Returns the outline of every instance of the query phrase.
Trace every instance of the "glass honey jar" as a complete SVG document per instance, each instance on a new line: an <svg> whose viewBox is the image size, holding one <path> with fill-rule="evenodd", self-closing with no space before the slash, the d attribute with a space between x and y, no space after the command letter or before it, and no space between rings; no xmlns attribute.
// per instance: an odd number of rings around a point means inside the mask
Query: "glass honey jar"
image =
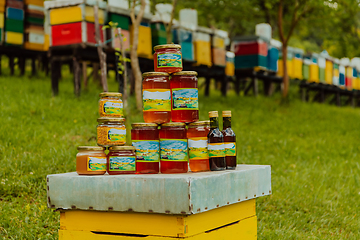
<svg viewBox="0 0 360 240"><path fill-rule="evenodd" d="M124 123L125 119L123 118L110 118L102 117L97 119L98 123L97 128L97 143L99 146L106 147L121 145L125 145L126 141L126 129Z"/></svg>
<svg viewBox="0 0 360 240"><path fill-rule="evenodd" d="M207 144L207 137L210 130L210 121L209 120L205 121L199 121L188 124L187 136L188 140L189 156L189 165L192 172L206 171L210 171L209 164L209 158Z"/></svg>
<svg viewBox="0 0 360 240"><path fill-rule="evenodd" d="M99 102L99 111L100 117L115 117L122 118L123 116L123 103L121 99L122 95L121 93L113 92L104 92L99 94L100 99Z"/></svg>
<svg viewBox="0 0 360 240"><path fill-rule="evenodd" d="M135 174L136 172L136 167L135 163L136 159L135 151L135 147L131 146L113 146L109 148L109 152L107 156L107 171L109 175L128 174Z"/></svg>
<svg viewBox="0 0 360 240"><path fill-rule="evenodd" d="M106 173L106 154L104 153L104 149L103 147L95 146L80 146L77 148L78 152L76 156L76 172L80 175L102 175Z"/></svg>
<svg viewBox="0 0 360 240"><path fill-rule="evenodd" d="M154 68L155 72L163 72L170 73L179 72L183 70L182 59L181 46L176 44L167 44L163 45L158 45L154 47Z"/></svg>

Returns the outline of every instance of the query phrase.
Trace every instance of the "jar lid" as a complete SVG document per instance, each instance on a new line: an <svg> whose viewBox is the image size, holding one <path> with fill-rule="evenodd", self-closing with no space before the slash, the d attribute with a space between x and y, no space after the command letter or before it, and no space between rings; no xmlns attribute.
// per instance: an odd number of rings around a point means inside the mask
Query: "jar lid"
<svg viewBox="0 0 360 240"><path fill-rule="evenodd" d="M119 122L123 123L125 122L125 118L115 118L105 117L101 117L97 119L98 124L99 123L112 122Z"/></svg>
<svg viewBox="0 0 360 240"><path fill-rule="evenodd" d="M227 110L228 111L222 111L222 116L225 117L231 117L231 111Z"/></svg>
<svg viewBox="0 0 360 240"><path fill-rule="evenodd" d="M92 151L90 150L97 151L102 151L106 148L99 146L79 146L78 145L77 150L88 150Z"/></svg>
<svg viewBox="0 0 360 240"><path fill-rule="evenodd" d="M116 151L129 150L134 151L137 149L133 146L113 146L109 148L109 151Z"/></svg>
<svg viewBox="0 0 360 240"><path fill-rule="evenodd" d="M166 44L164 45L158 45L154 47L154 49L155 51L159 49L171 48L176 49L181 49L181 45L175 44Z"/></svg>
<svg viewBox="0 0 360 240"><path fill-rule="evenodd" d="M171 75L178 76L196 76L199 74L195 71L183 71L179 72L176 72Z"/></svg>
<svg viewBox="0 0 360 240"><path fill-rule="evenodd" d="M210 120L206 120L204 121L200 121L194 122L187 124L190 126L188 127L197 126L203 126L210 125Z"/></svg>
<svg viewBox="0 0 360 240"><path fill-rule="evenodd" d="M99 97L117 97L121 98L122 97L122 93L114 92L103 92L99 94Z"/></svg>
<svg viewBox="0 0 360 240"><path fill-rule="evenodd" d="M130 125L134 128L135 127L156 127L159 125L155 123L134 123Z"/></svg>
<svg viewBox="0 0 360 240"><path fill-rule="evenodd" d="M148 77L160 76L165 77L169 77L169 74L164 72L146 72L142 74L143 78Z"/></svg>
<svg viewBox="0 0 360 240"><path fill-rule="evenodd" d="M209 114L210 119L212 117L218 117L218 111L210 111Z"/></svg>
<svg viewBox="0 0 360 240"><path fill-rule="evenodd" d="M184 127L185 125L185 123L179 122L167 122L169 123L165 123L161 124L161 127L176 127L174 126L179 127Z"/></svg>

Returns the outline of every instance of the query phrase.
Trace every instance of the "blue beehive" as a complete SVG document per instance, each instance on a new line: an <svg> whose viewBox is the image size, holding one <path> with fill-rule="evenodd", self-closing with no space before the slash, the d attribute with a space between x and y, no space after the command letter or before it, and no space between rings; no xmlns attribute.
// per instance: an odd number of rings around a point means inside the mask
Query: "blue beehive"
<svg viewBox="0 0 360 240"><path fill-rule="evenodd" d="M181 28L175 28L177 29L173 29L173 42L176 44L180 44L181 46L182 57L184 60L193 61L194 61L194 53L193 38L193 34L191 31Z"/></svg>
<svg viewBox="0 0 360 240"><path fill-rule="evenodd" d="M279 50L277 48L273 47L269 47L268 51L267 62L267 68L272 71L277 71L278 60L279 56Z"/></svg>

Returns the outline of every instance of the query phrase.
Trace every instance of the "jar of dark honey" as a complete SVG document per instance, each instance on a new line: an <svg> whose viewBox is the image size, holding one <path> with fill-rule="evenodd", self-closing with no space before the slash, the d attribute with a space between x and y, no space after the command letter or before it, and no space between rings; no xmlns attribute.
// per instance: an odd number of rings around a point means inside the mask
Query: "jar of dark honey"
<svg viewBox="0 0 360 240"><path fill-rule="evenodd" d="M161 125L160 134L160 173L186 173L188 170L188 155L187 140L185 124L181 123L172 122L170 123L165 123Z"/></svg>
<svg viewBox="0 0 360 240"><path fill-rule="evenodd" d="M106 154L104 153L104 149L103 147L95 146L80 146L77 148L78 152L76 156L76 172L80 175L102 175L106 173Z"/></svg>
<svg viewBox="0 0 360 240"><path fill-rule="evenodd" d="M155 72L163 72L170 73L179 72L183 70L182 61L181 46L176 44L168 44L164 45L158 45L154 47L154 68Z"/></svg>
<svg viewBox="0 0 360 240"><path fill-rule="evenodd" d="M159 124L169 122L171 118L171 96L170 87L169 74L160 72L148 72L143 74L143 115L145 123L157 123Z"/></svg>
<svg viewBox="0 0 360 240"><path fill-rule="evenodd" d="M159 171L160 154L159 151L159 134L158 125L154 123L133 123L131 133L132 144L135 148L136 158L136 172L141 174L152 173L158 173Z"/></svg>
<svg viewBox="0 0 360 240"><path fill-rule="evenodd" d="M170 82L171 93L172 99L172 105L171 118L173 122L186 122L186 123L198 121L199 117L198 98L198 89L197 72L193 71L184 71L182 72L178 72L173 74Z"/></svg>
<svg viewBox="0 0 360 240"><path fill-rule="evenodd" d="M135 162L136 160L135 151L135 147L131 146L114 146L109 148L109 152L107 156L107 170L108 174L112 175L125 174L132 174L136 173L136 166Z"/></svg>
<svg viewBox="0 0 360 240"><path fill-rule="evenodd" d="M206 121L199 121L188 124L187 136L188 140L189 156L189 165L192 172L206 171L210 171L209 164L209 158L207 144L207 136L210 130L210 120Z"/></svg>

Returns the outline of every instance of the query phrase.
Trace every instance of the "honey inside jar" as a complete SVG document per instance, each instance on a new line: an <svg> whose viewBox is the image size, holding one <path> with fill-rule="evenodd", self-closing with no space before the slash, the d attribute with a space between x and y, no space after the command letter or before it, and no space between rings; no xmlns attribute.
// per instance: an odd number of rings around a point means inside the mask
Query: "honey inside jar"
<svg viewBox="0 0 360 240"><path fill-rule="evenodd" d="M128 174L132 174L136 173L136 167L135 163L136 159L135 154L135 147L131 146L114 146L109 148L109 152L107 156L107 171L109 175Z"/></svg>
<svg viewBox="0 0 360 240"><path fill-rule="evenodd" d="M99 94L100 98L99 103L99 113L101 117L115 117L119 118L123 117L123 103L121 99L122 94L121 93L111 92L104 92Z"/></svg>
<svg viewBox="0 0 360 240"><path fill-rule="evenodd" d="M104 149L103 147L95 146L80 146L77 148L78 152L76 156L76 172L80 175L102 175L106 173L106 154L104 153Z"/></svg>
<svg viewBox="0 0 360 240"><path fill-rule="evenodd" d="M207 146L207 136L210 130L210 121L197 121L199 122L189 123L187 133L189 152L189 165L192 172L206 171L210 171L209 164L209 158Z"/></svg>
<svg viewBox="0 0 360 240"><path fill-rule="evenodd" d="M178 72L182 71L183 67L182 62L182 54L180 50L182 46L175 44L166 44L164 45L158 45L154 47L155 52L154 55L154 68L155 72L162 72L171 73Z"/></svg>
<svg viewBox="0 0 360 240"><path fill-rule="evenodd" d="M121 145L125 145L126 141L126 129L124 123L125 119L123 118L109 118L101 117L103 118L98 118L97 135L97 144L100 146L107 147Z"/></svg>

